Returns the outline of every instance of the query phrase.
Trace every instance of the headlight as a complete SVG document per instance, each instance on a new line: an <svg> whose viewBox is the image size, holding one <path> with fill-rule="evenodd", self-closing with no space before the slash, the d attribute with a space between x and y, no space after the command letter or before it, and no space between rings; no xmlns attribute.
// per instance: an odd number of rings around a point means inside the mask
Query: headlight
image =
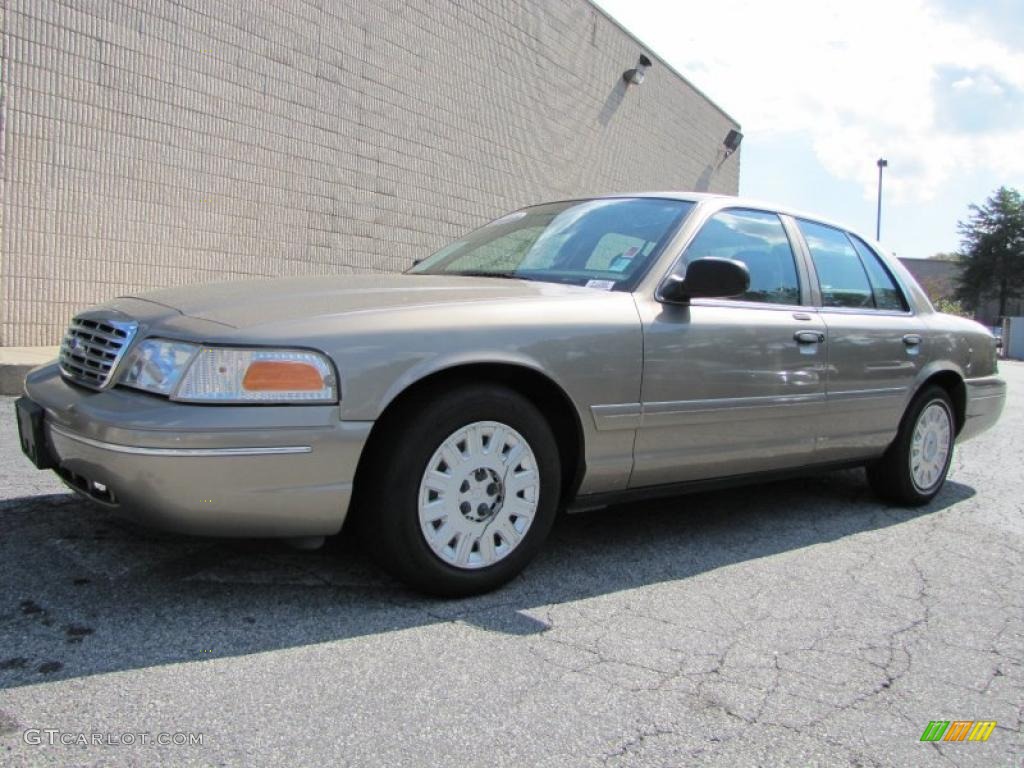
<svg viewBox="0 0 1024 768"><path fill-rule="evenodd" d="M209 347L183 342L146 338L130 352L118 382L123 385L167 396L176 401L236 403L332 403L338 400L333 367L325 356L310 350Z"/></svg>
<svg viewBox="0 0 1024 768"><path fill-rule="evenodd" d="M156 339L146 339L135 346L124 363L123 372L120 376L119 383L134 388L165 395L171 395L184 373L189 362L199 349L197 345L181 342Z"/></svg>
<svg viewBox="0 0 1024 768"><path fill-rule="evenodd" d="M196 402L271 402L328 403L337 401L337 393L332 366L322 354L304 350L272 349L242 349L215 347L203 347L193 359L177 390L171 395L174 400Z"/></svg>

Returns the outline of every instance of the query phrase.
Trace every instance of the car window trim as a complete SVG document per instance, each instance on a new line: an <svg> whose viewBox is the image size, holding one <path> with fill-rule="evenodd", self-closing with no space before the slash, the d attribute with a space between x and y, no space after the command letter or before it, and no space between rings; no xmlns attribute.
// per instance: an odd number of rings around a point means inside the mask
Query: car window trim
<svg viewBox="0 0 1024 768"><path fill-rule="evenodd" d="M802 280L801 295L801 300L804 305L817 308L821 306L821 298L819 286L807 245L803 238L795 219L791 215L778 213L789 238L798 266L798 279Z"/></svg>
<svg viewBox="0 0 1024 768"><path fill-rule="evenodd" d="M848 307L822 307L817 308L821 313L838 314L868 314L872 316L883 316L906 317L914 316L915 312L907 311L880 309Z"/></svg>
<svg viewBox="0 0 1024 768"><path fill-rule="evenodd" d="M801 304L785 304L753 301L741 299L715 298L696 298L689 301L691 306L715 306L745 309L762 309L787 312L802 312L817 311L817 307Z"/></svg>

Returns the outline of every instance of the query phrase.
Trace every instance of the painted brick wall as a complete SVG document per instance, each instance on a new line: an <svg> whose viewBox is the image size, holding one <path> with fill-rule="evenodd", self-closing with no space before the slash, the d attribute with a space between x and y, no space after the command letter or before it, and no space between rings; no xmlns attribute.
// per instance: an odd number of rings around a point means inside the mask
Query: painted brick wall
<svg viewBox="0 0 1024 768"><path fill-rule="evenodd" d="M739 155L721 163L721 141L734 122L658 60L642 86L626 88L620 76L644 49L585 0L412 0L408 2L336 0L0 0L3 40L0 100L2 252L0 256L0 345L55 344L73 311L121 293L166 285L264 275L341 273L359 270L400 270L464 231L508 210L532 202L587 193L664 188L737 192Z"/></svg>

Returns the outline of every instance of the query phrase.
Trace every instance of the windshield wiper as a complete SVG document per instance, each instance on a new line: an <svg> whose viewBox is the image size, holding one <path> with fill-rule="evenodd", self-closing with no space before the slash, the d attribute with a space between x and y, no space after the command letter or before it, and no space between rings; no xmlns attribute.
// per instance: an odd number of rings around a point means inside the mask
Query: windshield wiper
<svg viewBox="0 0 1024 768"><path fill-rule="evenodd" d="M511 271L462 270L460 271L446 272L443 274L458 276L483 277L488 277L508 279L520 279L527 280L531 278Z"/></svg>

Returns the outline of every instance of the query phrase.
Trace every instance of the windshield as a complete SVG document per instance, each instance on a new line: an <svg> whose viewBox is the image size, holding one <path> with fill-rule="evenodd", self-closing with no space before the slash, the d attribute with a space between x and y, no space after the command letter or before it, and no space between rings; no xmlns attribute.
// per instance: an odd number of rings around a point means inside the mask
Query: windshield
<svg viewBox="0 0 1024 768"><path fill-rule="evenodd" d="M573 284L610 290L631 288L651 264L684 217L694 206L693 202L656 198L614 198L546 204L527 208L499 218L442 249L408 271L413 274L435 274L507 277Z"/></svg>

